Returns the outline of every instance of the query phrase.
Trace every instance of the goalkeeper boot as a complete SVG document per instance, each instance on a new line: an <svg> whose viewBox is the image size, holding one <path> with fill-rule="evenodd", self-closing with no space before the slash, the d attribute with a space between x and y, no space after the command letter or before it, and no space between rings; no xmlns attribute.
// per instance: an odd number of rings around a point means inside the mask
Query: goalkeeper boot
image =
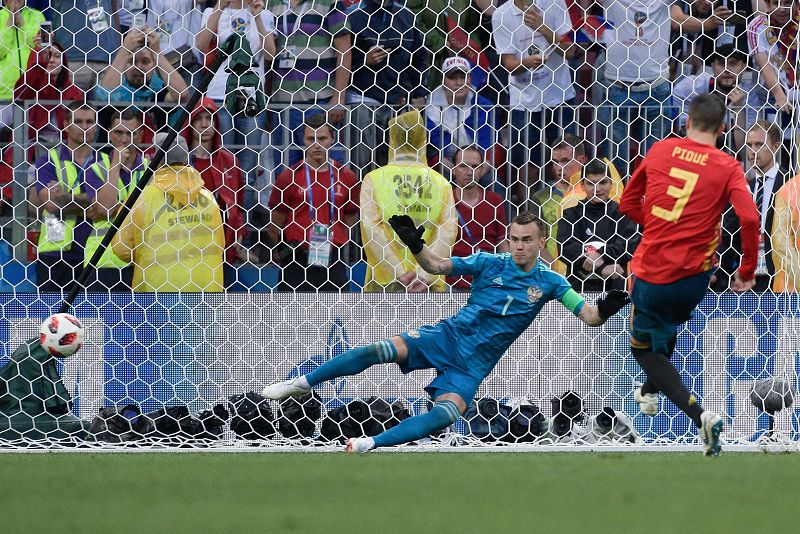
<svg viewBox="0 0 800 534"><path fill-rule="evenodd" d="M705 410L701 415L701 425L699 431L700 438L704 448L704 454L707 456L718 456L721 450L720 441L720 436L724 423L720 415Z"/></svg>
<svg viewBox="0 0 800 534"><path fill-rule="evenodd" d="M634 399L639 405L641 413L648 416L655 416L658 411L658 407L659 395L656 393L641 393L641 386L634 391Z"/></svg>
<svg viewBox="0 0 800 534"><path fill-rule="evenodd" d="M262 392L262 396L268 399L275 400L282 400L291 397L301 397L308 394L311 390L311 387L307 385L307 381L301 380L304 377L298 377L266 386Z"/></svg>
<svg viewBox="0 0 800 534"><path fill-rule="evenodd" d="M369 437L365 437L363 438L352 438L348 439L347 444L345 448L345 452L350 453L364 453L369 451L376 447L373 439Z"/></svg>

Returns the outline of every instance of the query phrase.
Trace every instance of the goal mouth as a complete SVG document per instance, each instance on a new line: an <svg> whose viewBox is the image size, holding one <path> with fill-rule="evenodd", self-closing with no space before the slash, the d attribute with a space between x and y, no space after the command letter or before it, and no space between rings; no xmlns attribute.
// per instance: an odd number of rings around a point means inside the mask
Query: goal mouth
<svg viewBox="0 0 800 534"><path fill-rule="evenodd" d="M381 413L390 417L398 409L412 415L427 412L429 400L422 390L434 377L433 371L415 371L405 376L396 365L376 366L361 374L325 383L316 388L316 404L306 399L284 404L252 397L253 403L235 424L232 398L248 391L260 391L264 385L306 373L355 346L371 343L393 333L416 328L459 310L469 296L464 294L250 294L202 295L88 295L75 310L85 328L85 347L70 358L53 362L72 404L69 412L78 426L55 435L50 427L36 435L22 431L11 437L0 428L0 446L5 450L307 450L340 451L343 438L370 432L369 411L346 408L353 402L386 401ZM560 306L546 305L539 318L509 350L478 390L475 401L494 399L490 412L477 415L478 426L463 418L452 426L446 438L396 450L587 451L697 450L699 444L693 424L662 397L656 417L640 415L632 393L644 377L629 353L625 314L613 317L600 330L583 327ZM722 442L725 450L795 450L798 439L795 406L776 412L772 432L767 414L756 409L750 398L756 381L766 376L793 376L792 344L797 342L795 298L779 299L769 296L709 295L681 332L674 360L706 408L726 414ZM98 441L88 430L102 409L132 407L127 420L169 408L184 407L165 438L157 439L133 432L125 442ZM37 334L36 301L56 305L56 296L17 295L14 299L0 295L0 311L10 323L10 347ZM573 390L583 401L568 406L583 411L566 434L555 434L556 407L566 405L552 400ZM629 417L635 436L580 435L604 414L603 428L609 429L610 413ZM337 409L352 417L350 422L335 421L343 435L320 439L324 422ZM554 433L534 433L530 426L514 429L512 411L529 407L522 421L527 426L540 417ZM180 430L187 417L201 422L200 431L213 433L213 439L196 439ZM496 431L499 415L513 422ZM36 417L22 415L30 428Z"/></svg>

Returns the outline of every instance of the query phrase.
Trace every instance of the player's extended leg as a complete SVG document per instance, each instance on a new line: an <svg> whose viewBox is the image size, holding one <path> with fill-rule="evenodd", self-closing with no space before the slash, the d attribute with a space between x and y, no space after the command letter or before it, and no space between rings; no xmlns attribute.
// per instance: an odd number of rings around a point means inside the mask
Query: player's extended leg
<svg viewBox="0 0 800 534"><path fill-rule="evenodd" d="M648 349L632 348L632 352L636 360L648 376L648 380L652 382L662 393L691 418L698 428L701 426L700 416L703 411L696 399L684 384L677 369L672 365L665 354L655 354Z"/></svg>
<svg viewBox="0 0 800 534"><path fill-rule="evenodd" d="M634 390L634 400L639 404L641 412L645 415L654 416L658 413L659 389L654 382L649 376L639 389ZM678 336L674 336L670 341L668 345L668 354L670 359L674 351Z"/></svg>
<svg viewBox="0 0 800 534"><path fill-rule="evenodd" d="M355 438L349 439L345 451L350 452L366 452L374 448L392 446L424 438L453 424L466 409L466 404L463 398L455 393L446 393L437 397L432 408L429 412L403 420L396 426L373 437Z"/></svg>
<svg viewBox="0 0 800 534"><path fill-rule="evenodd" d="M399 335L392 338L349 350L329 360L310 373L296 378L273 384L264 388L262 394L266 399L281 400L289 397L302 396L310 392L311 388L323 382L343 376L354 375L376 364L395 363L402 363L407 357L407 348L403 339Z"/></svg>

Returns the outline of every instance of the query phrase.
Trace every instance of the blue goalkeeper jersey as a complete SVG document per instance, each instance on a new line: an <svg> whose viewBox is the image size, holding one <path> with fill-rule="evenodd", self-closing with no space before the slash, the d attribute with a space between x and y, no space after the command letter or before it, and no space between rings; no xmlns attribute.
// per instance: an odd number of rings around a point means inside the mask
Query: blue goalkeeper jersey
<svg viewBox="0 0 800 534"><path fill-rule="evenodd" d="M452 257L453 275L473 275L472 293L465 307L456 314L436 325L447 328L454 340L459 359L470 372L487 376L508 348L530 325L547 302L556 298L577 317L585 301L571 288L565 277L551 270L539 259L530 272L523 272L514 262L509 253L495 254L480 252L463 258Z"/></svg>

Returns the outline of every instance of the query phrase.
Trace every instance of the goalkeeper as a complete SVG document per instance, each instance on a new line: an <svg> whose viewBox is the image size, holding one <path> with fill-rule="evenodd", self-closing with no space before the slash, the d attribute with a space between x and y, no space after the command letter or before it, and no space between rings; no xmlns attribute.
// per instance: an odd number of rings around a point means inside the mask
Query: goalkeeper
<svg viewBox="0 0 800 534"><path fill-rule="evenodd" d="M422 327L376 343L350 350L330 360L306 375L268 386L262 391L265 397L276 400L307 394L313 386L338 377L356 374L375 364L396 363L404 373L419 369L436 368L438 376L425 388L435 403L429 412L410 418L376 436L348 440L346 451L365 452L376 447L392 446L426 437L454 423L466 409L484 378L490 373L506 350L530 325L546 302L556 299L587 325L600 326L630 301L627 292L611 291L594 306L587 304L570 286L564 277L550 270L538 257L547 237L544 222L529 213L522 213L513 220L509 231L510 253L494 254L481 252L465 257L442 258L423 245L423 227L417 227L409 215L394 215L388 222L424 270L435 275L470 275L474 277L471 295L466 306L455 315L436 324Z"/></svg>

